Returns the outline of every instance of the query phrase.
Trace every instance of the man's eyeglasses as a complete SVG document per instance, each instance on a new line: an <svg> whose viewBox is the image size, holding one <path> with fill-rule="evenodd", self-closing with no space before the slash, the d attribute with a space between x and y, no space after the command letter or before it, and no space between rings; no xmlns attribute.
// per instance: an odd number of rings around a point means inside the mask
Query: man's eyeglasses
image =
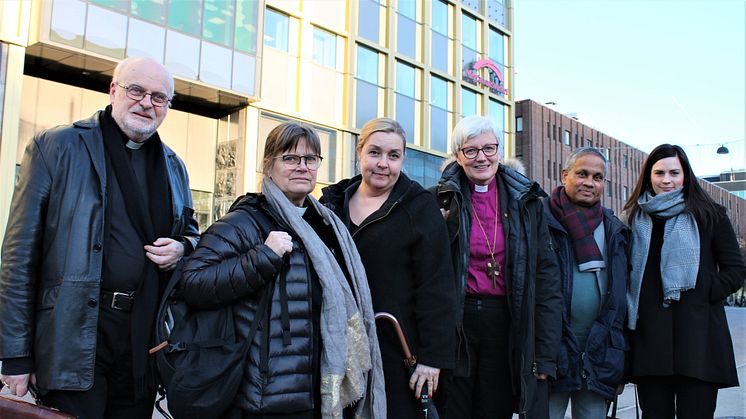
<svg viewBox="0 0 746 419"><path fill-rule="evenodd" d="M488 144L480 148L471 147L459 149L465 157L471 159L476 158L479 152L482 151L485 156L488 157L494 156L497 153L499 146L496 142L495 144Z"/></svg>
<svg viewBox="0 0 746 419"><path fill-rule="evenodd" d="M138 101L142 101L145 97L149 95L151 103L155 106L159 107L170 106L170 98L166 94L159 92L152 92L148 93L144 88L138 85L134 84L127 86L117 83L118 86L125 89L127 97L133 100Z"/></svg>
<svg viewBox="0 0 746 419"><path fill-rule="evenodd" d="M288 154L276 157L277 159L281 159L286 168L295 168L299 166L302 160L304 160L305 164L308 169L313 170L318 169L323 159L320 155L302 155Z"/></svg>

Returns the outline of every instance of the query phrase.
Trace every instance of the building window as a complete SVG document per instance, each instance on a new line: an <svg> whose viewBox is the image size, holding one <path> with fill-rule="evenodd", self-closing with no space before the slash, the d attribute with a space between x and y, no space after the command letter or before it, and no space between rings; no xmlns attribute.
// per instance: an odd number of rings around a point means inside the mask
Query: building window
<svg viewBox="0 0 746 419"><path fill-rule="evenodd" d="M478 94L469 89L463 88L461 90L461 117L469 116L477 114L478 110L477 108Z"/></svg>
<svg viewBox="0 0 746 419"><path fill-rule="evenodd" d="M416 2L413 0L399 0L398 4L397 31L397 51L412 58L416 58L417 48L416 42L418 37L417 34L416 11Z"/></svg>
<svg viewBox="0 0 746 419"><path fill-rule="evenodd" d="M501 25L501 26L505 26L505 5L503 0L487 0L488 18L493 21Z"/></svg>
<svg viewBox="0 0 746 419"><path fill-rule="evenodd" d="M607 197L612 198L613 196L613 189L612 184L610 180L606 180L605 183L605 185Z"/></svg>
<svg viewBox="0 0 746 419"><path fill-rule="evenodd" d="M418 182L424 187L428 188L436 185L441 175L440 167L444 159L441 157L417 150L409 148L406 151L406 159L404 159L403 170L409 178Z"/></svg>
<svg viewBox="0 0 746 419"><path fill-rule="evenodd" d="M364 38L377 43L379 42L379 30L380 10L381 6L377 0L360 0L358 6L359 10L358 19L358 34Z"/></svg>
<svg viewBox="0 0 746 419"><path fill-rule="evenodd" d="M435 68L445 73L449 73L449 30L449 5L439 0L433 0L431 6L432 7L431 22L432 27L431 36L431 65Z"/></svg>
<svg viewBox="0 0 746 419"><path fill-rule="evenodd" d="M566 130L565 130L563 134L563 140L564 144L569 146L570 144L570 132Z"/></svg>
<svg viewBox="0 0 746 419"><path fill-rule="evenodd" d="M626 186L624 186L622 192L622 200L626 202L628 198L628 187Z"/></svg>
<svg viewBox="0 0 746 419"><path fill-rule="evenodd" d="M546 128L547 138L551 139L550 123L548 120L546 123Z"/></svg>
<svg viewBox="0 0 746 419"><path fill-rule="evenodd" d="M378 82L379 62L379 56L378 52L366 47L358 45L357 50L357 68L356 91L356 122L355 126L359 128L363 126L365 122L378 116L378 109L379 87Z"/></svg>
<svg viewBox="0 0 746 419"><path fill-rule="evenodd" d="M496 63L500 64L501 71L503 65L505 61L504 50L505 52L504 41L504 37L501 33L494 29L490 27L489 34L489 55L490 59Z"/></svg>
<svg viewBox="0 0 746 419"><path fill-rule="evenodd" d="M520 117L516 117L516 132L522 132L523 130L523 118L521 115Z"/></svg>
<svg viewBox="0 0 746 419"><path fill-rule="evenodd" d="M579 137L577 133L575 135L575 146L576 148L580 146L579 139Z"/></svg>
<svg viewBox="0 0 746 419"><path fill-rule="evenodd" d="M313 29L313 61L324 66L332 68L336 68L337 37L335 34L319 28L315 27Z"/></svg>
<svg viewBox="0 0 746 419"><path fill-rule="evenodd" d="M289 16L280 12L267 8L265 11L264 34L264 44L273 48L286 52L288 52L289 24Z"/></svg>
<svg viewBox="0 0 746 419"><path fill-rule="evenodd" d="M546 178L551 180L552 167L553 167L551 160L548 159L547 162Z"/></svg>
<svg viewBox="0 0 746 419"><path fill-rule="evenodd" d="M591 139L587 139L585 140L586 142L586 147L593 147L593 144Z"/></svg>
<svg viewBox="0 0 746 419"><path fill-rule="evenodd" d="M408 143L412 143L416 135L415 130L416 108L416 92L417 88L416 83L416 68L397 60L396 65L396 120L401 124L405 131Z"/></svg>
<svg viewBox="0 0 746 419"><path fill-rule="evenodd" d="M204 0L203 25L202 38L227 47L233 47L234 24L235 10L233 2L229 2L218 0ZM286 28L285 34L288 33Z"/></svg>
<svg viewBox="0 0 746 419"><path fill-rule="evenodd" d="M257 49L257 32L256 32L258 16L258 0L237 0L236 5L236 21L234 49L254 55Z"/></svg>
<svg viewBox="0 0 746 419"><path fill-rule="evenodd" d="M448 81L439 77L432 75L430 85L431 89L430 106L430 148L442 152L447 152L448 124L449 112L448 93L449 85Z"/></svg>
<svg viewBox="0 0 746 419"><path fill-rule="evenodd" d="M628 156L627 154L623 154L622 164L624 169L628 168Z"/></svg>
<svg viewBox="0 0 746 419"><path fill-rule="evenodd" d="M481 12L481 0L462 0L462 4L469 7L475 11L477 12Z"/></svg>
<svg viewBox="0 0 746 419"><path fill-rule="evenodd" d="M462 16L462 69L468 68L479 59L478 36L478 24L477 19L465 13ZM477 84L473 79L464 77L464 81L473 84Z"/></svg>
<svg viewBox="0 0 746 419"><path fill-rule="evenodd" d="M197 1L190 1L178 2L172 1L169 3L168 22L168 26L172 29L194 36L199 36L202 29L202 10L201 3Z"/></svg>
<svg viewBox="0 0 746 419"><path fill-rule="evenodd" d="M503 104L495 100L489 99L489 115L493 120L497 127L500 138L498 140L502 146L504 143L505 119L505 108Z"/></svg>
<svg viewBox="0 0 746 419"><path fill-rule="evenodd" d="M166 22L166 2L149 0L131 0L131 14L145 20L164 26Z"/></svg>

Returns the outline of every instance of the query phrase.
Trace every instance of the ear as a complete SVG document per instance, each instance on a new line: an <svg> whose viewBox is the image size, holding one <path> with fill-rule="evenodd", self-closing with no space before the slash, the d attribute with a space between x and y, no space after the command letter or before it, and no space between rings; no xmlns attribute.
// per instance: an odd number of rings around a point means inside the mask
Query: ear
<svg viewBox="0 0 746 419"><path fill-rule="evenodd" d="M114 97L116 92L117 85L115 81L111 81L110 83L109 90L110 100L113 101L114 101Z"/></svg>

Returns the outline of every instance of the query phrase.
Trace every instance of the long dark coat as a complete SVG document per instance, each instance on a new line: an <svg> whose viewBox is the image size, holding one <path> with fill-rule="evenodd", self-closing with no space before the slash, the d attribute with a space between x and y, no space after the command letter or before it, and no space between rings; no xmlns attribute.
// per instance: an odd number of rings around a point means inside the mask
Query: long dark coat
<svg viewBox="0 0 746 419"><path fill-rule="evenodd" d="M698 219L700 242L700 262L696 286L693 290L682 292L680 301L674 303L668 308L664 309L660 270L660 250L662 243L664 220L653 219L653 230L650 250L643 278L636 328L632 340L633 378L645 376L658 376L681 375L716 384L720 388L738 386L733 347L723 304L724 299L740 287L746 275L746 268L733 229L723 208L720 215L707 226Z"/></svg>
<svg viewBox="0 0 746 419"><path fill-rule="evenodd" d="M453 369L455 356L455 294L446 227L434 197L415 182L401 174L389 197L382 207L369 216L352 234L365 267L371 291L373 307L376 312L383 311L393 314L400 322L413 353L421 364L442 369ZM389 324L377 324L378 336L382 354L389 418L417 418L415 394L408 388L409 377L403 366L403 354L398 340ZM361 176L324 188L321 201L331 209L346 223L350 225L348 201L360 184Z"/></svg>

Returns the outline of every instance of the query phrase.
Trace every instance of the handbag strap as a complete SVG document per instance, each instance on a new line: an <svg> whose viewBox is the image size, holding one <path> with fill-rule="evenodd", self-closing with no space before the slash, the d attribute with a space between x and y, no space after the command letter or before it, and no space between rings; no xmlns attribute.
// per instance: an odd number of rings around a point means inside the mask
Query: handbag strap
<svg viewBox="0 0 746 419"><path fill-rule="evenodd" d="M259 324L261 321L263 314L266 310L272 295L274 287L275 279L273 278L266 286L262 298L258 307L248 335L242 346L241 351L243 355L243 358L245 358L251 345L251 343L258 329Z"/></svg>
<svg viewBox="0 0 746 419"><path fill-rule="evenodd" d="M618 398L618 394L615 394L614 398L611 404L611 415L607 417L611 419L616 419L617 417Z"/></svg>
<svg viewBox="0 0 746 419"><path fill-rule="evenodd" d="M637 386L635 383L634 387L635 391L635 407L636 419L640 419L639 403L638 399Z"/></svg>

